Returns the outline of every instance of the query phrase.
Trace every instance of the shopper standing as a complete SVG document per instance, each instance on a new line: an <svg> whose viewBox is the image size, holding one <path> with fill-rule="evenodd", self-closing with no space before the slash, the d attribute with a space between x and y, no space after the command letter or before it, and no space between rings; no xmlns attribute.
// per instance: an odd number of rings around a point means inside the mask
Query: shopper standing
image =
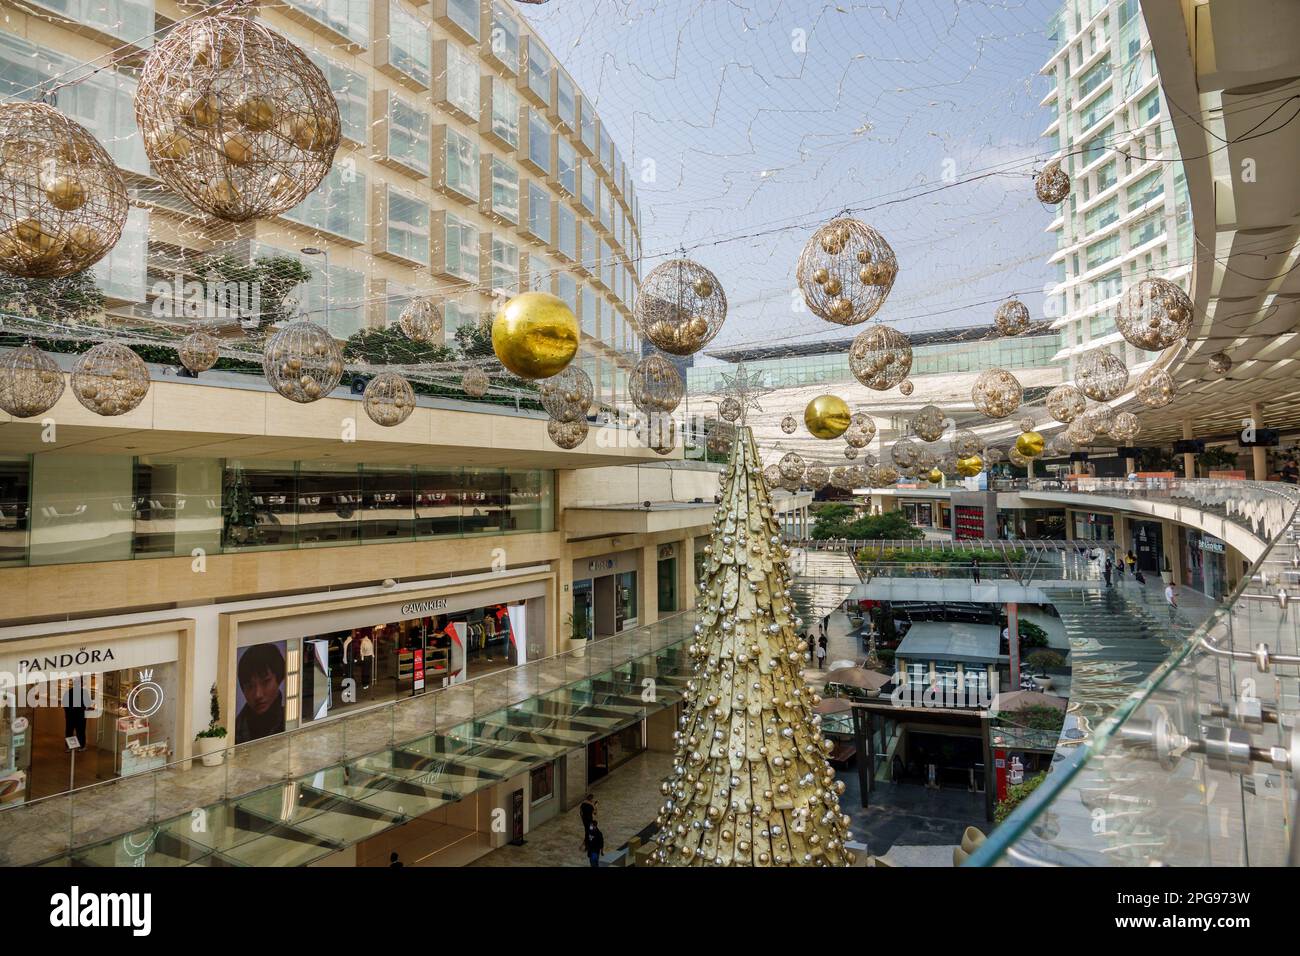
<svg viewBox="0 0 1300 956"><path fill-rule="evenodd" d="M586 831L586 849L591 867L596 868L600 867L600 858L604 845L603 834L597 825L593 822Z"/></svg>
<svg viewBox="0 0 1300 956"><path fill-rule="evenodd" d="M1171 623L1175 619L1178 609L1177 597L1174 583L1170 582L1166 586L1164 593L1166 602L1169 609L1169 616Z"/></svg>
<svg viewBox="0 0 1300 956"><path fill-rule="evenodd" d="M1105 560L1103 571L1103 576L1106 586L1110 587L1112 583L1113 563L1108 555Z"/></svg>
<svg viewBox="0 0 1300 956"><path fill-rule="evenodd" d="M973 557L971 563L971 571L973 582L977 584L981 583L980 570L980 565L977 557Z"/></svg>

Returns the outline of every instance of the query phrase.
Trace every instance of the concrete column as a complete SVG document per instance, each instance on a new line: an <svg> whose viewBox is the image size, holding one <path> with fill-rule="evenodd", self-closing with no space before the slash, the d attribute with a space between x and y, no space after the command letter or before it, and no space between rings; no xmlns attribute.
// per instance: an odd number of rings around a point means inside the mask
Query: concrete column
<svg viewBox="0 0 1300 956"><path fill-rule="evenodd" d="M1009 664L1009 681L1011 685L1007 690L1011 692L1019 690L1020 658L1020 652L1018 630L1018 611L1017 604L1009 601L1006 605L1008 636Z"/></svg>
<svg viewBox="0 0 1300 956"><path fill-rule="evenodd" d="M1263 447L1252 447L1253 478L1258 481L1267 480L1267 450ZM1256 430L1264 427L1262 404L1255 401L1251 406L1250 415Z"/></svg>
<svg viewBox="0 0 1300 956"><path fill-rule="evenodd" d="M1162 544L1164 559L1168 560L1172 573L1173 584L1180 586L1183 584L1183 575L1182 556L1179 541L1178 526L1170 521L1162 521Z"/></svg>
<svg viewBox="0 0 1300 956"><path fill-rule="evenodd" d="M640 625L652 624L658 620L658 596L657 583L658 561L658 546L652 544L641 547L640 573L638 580L638 621Z"/></svg>
<svg viewBox="0 0 1300 956"><path fill-rule="evenodd" d="M694 608L696 600L696 581L694 568L695 564L695 545L694 536L688 534L683 541L678 543L677 556L678 563L677 572L678 610L690 610Z"/></svg>
<svg viewBox="0 0 1300 956"><path fill-rule="evenodd" d="M556 586L556 599L554 603L553 624L550 631L555 635L554 647L548 647L548 653L558 653L570 648L571 630L566 623L573 610L573 596L572 592L573 576L573 561L569 549L562 550L561 558L557 563Z"/></svg>
<svg viewBox="0 0 1300 956"><path fill-rule="evenodd" d="M1184 459L1184 477L1189 478L1196 478L1196 463L1194 454L1185 453L1183 457ZM1183 421L1183 439L1190 439L1194 438L1192 420L1186 417Z"/></svg>

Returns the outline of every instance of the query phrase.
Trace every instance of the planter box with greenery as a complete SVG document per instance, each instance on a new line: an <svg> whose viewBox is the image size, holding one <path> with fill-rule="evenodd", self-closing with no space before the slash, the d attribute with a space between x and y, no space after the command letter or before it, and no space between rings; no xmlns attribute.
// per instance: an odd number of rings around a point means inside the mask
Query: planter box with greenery
<svg viewBox="0 0 1300 956"><path fill-rule="evenodd" d="M1008 788L1006 798L998 802L995 808L994 815L995 822L1000 823L1004 822L1011 813L1040 786L1046 777L1046 770L1018 785Z"/></svg>
<svg viewBox="0 0 1300 956"><path fill-rule="evenodd" d="M208 728L196 734L195 749L204 766L218 766L222 764L226 747L227 729L220 723L221 715L217 687L215 683L210 688L210 722Z"/></svg>

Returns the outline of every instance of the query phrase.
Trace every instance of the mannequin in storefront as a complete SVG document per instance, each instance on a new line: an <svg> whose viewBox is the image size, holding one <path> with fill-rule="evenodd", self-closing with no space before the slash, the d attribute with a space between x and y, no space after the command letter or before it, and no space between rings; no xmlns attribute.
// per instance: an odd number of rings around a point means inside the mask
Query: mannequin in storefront
<svg viewBox="0 0 1300 956"><path fill-rule="evenodd" d="M363 632L360 642L358 655L361 664L362 676L362 689L369 689L371 684L375 651L375 645L370 632Z"/></svg>

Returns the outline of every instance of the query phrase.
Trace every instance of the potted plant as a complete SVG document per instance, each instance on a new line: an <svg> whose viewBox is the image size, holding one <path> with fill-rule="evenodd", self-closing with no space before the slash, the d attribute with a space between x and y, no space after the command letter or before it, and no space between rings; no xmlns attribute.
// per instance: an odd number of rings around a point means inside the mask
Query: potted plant
<svg viewBox="0 0 1300 956"><path fill-rule="evenodd" d="M222 764L226 747L225 742L228 732L222 724L217 686L214 682L210 691L210 723L205 730L196 735L195 743L196 751L204 766L218 766Z"/></svg>
<svg viewBox="0 0 1300 956"><path fill-rule="evenodd" d="M589 634L581 628L579 623L572 613L565 617L564 625L568 633L570 643L569 649L573 651L576 657L584 656L589 639Z"/></svg>
<svg viewBox="0 0 1300 956"><path fill-rule="evenodd" d="M1040 691L1045 691L1052 686L1053 678L1046 672L1050 668L1060 668L1064 663L1064 659L1057 651L1047 650L1038 650L1028 656L1026 663L1031 667L1033 674L1032 679Z"/></svg>

